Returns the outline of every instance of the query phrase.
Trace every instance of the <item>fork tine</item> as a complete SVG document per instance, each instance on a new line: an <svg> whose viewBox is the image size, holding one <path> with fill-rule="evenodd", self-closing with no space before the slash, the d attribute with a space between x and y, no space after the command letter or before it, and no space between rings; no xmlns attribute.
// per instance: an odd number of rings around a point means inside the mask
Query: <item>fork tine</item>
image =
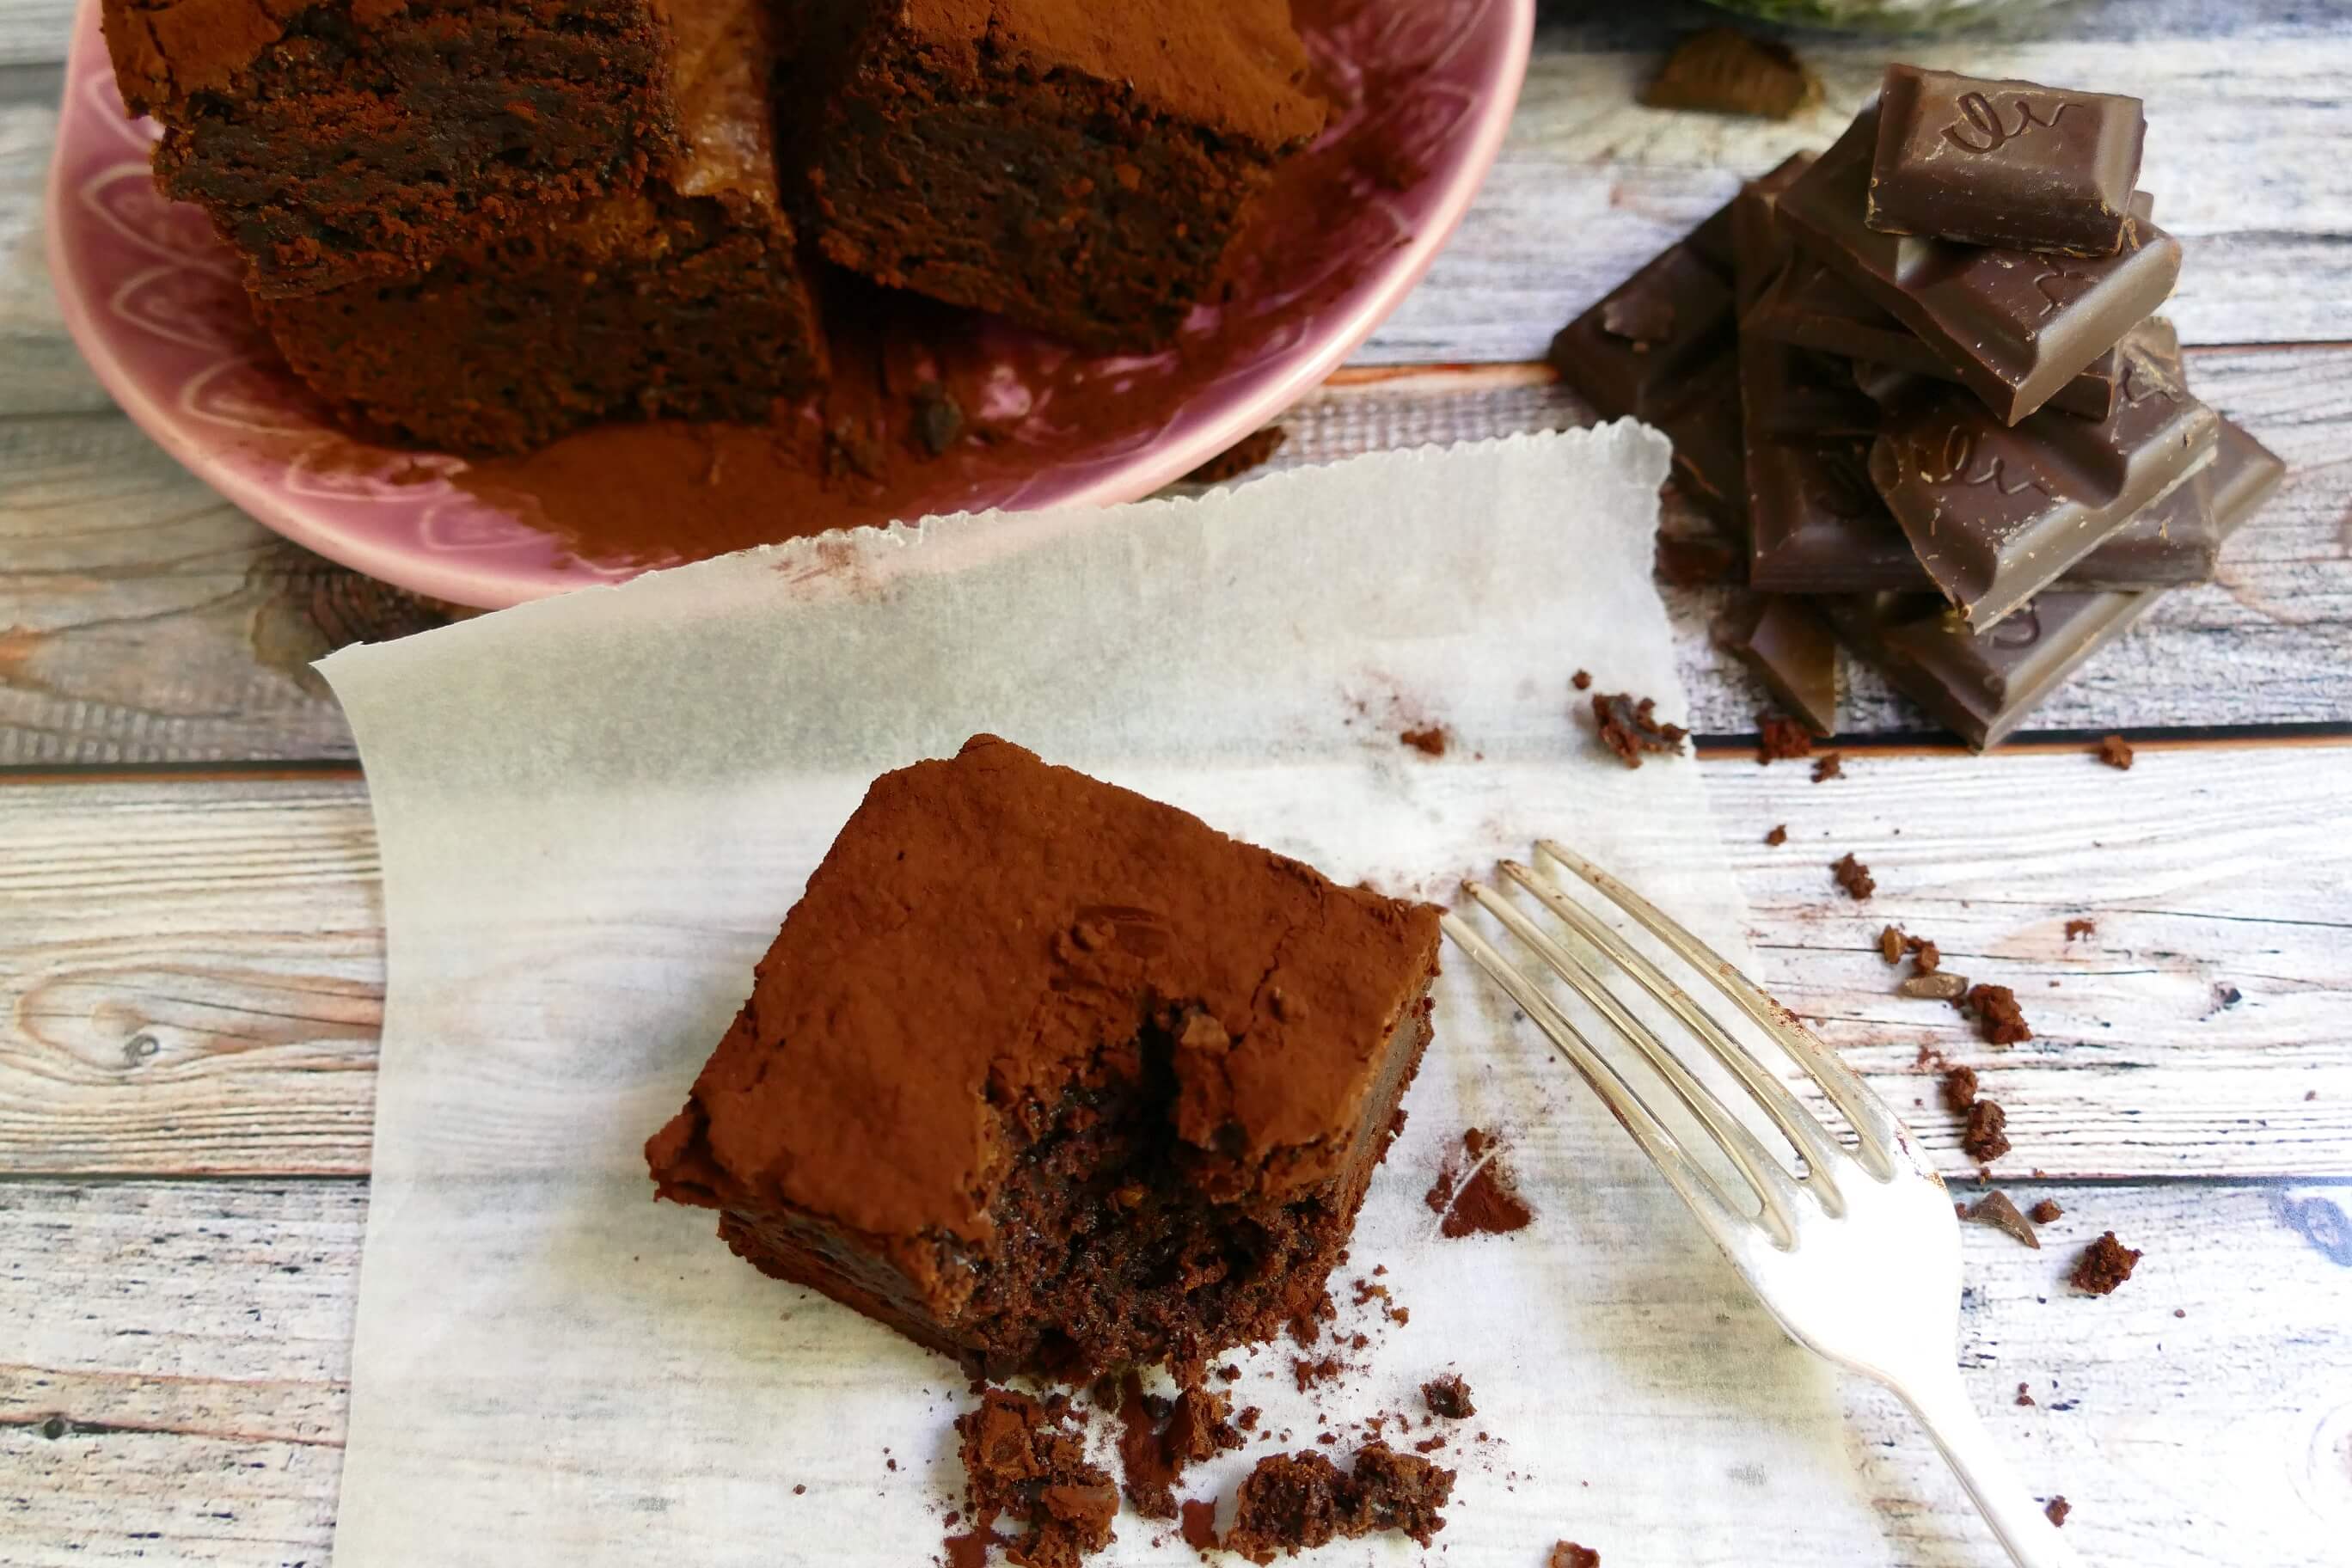
<svg viewBox="0 0 2352 1568"><path fill-rule="evenodd" d="M1799 1187L1779 1159L1642 1023L1591 970L1499 893L1480 884L1467 883L1465 889L1534 952L1649 1063L1684 1105L1719 1143L1761 1201L1766 1227L1784 1248L1793 1242ZM1507 874L1525 871L1506 862Z"/></svg>
<svg viewBox="0 0 2352 1568"><path fill-rule="evenodd" d="M1831 1213L1843 1212L1844 1201L1833 1173L1839 1151L1829 1131L1798 1100L1786 1085L1697 1005L1686 991L1596 917L1567 897L1548 877L1516 862L1505 862L1503 871L1534 895L1545 907L1604 952L1697 1037L1738 1079L1753 1100L1807 1161L1809 1184Z"/></svg>
<svg viewBox="0 0 2352 1568"><path fill-rule="evenodd" d="M1727 998L1773 1037L1814 1079L1858 1131L1863 1165L1882 1182L1895 1174L1894 1152L1906 1142L1899 1120L1855 1073L1799 1022L1727 961L1619 879L1554 840L1538 840L1538 852L1557 861L1619 906L1708 979Z"/></svg>
<svg viewBox="0 0 2352 1568"><path fill-rule="evenodd" d="M1487 941L1453 913L1441 916L1441 929L1499 985L1562 1054L1686 1204L1717 1244L1729 1251L1747 1222L1710 1174L1690 1160L1673 1135L1611 1063L1594 1052L1572 1022L1538 987Z"/></svg>

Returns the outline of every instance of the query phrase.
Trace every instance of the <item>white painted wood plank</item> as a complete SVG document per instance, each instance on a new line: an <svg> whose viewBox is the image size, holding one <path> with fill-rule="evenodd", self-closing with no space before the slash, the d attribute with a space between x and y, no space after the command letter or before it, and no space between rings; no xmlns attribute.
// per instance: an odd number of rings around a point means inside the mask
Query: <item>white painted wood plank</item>
<svg viewBox="0 0 2352 1568"><path fill-rule="evenodd" d="M295 549L229 508L118 416L0 421L0 764L350 758L349 731L307 661L352 640L383 640L439 623L436 609ZM2201 352L2191 358L2195 387L2272 443L2295 468L2284 490L2232 545L2217 584L2174 593L2131 639L2100 657L2043 706L2032 727L2056 731L2352 721L2352 683L2340 676L2352 653L2352 350ZM1292 437L1277 465L1335 460L1359 452L1573 425L1588 411L1537 369L1506 367L1469 372L1357 374L1310 399L1284 421ZM1720 592L1668 590L1695 728L1705 733L1745 732L1768 701L1746 674L1714 652L1707 630L1727 600ZM1852 734L1934 733L1933 722L1852 662L1843 728Z"/></svg>
<svg viewBox="0 0 2352 1568"><path fill-rule="evenodd" d="M0 1319L21 1329L0 1374L0 1537L23 1568L95 1563L325 1564L331 1540L365 1188L355 1182L80 1184L31 1181L0 1185ZM2343 1187L2197 1184L2012 1187L2022 1202L2050 1194L2068 1210L2037 1254L1988 1230L1963 1228L1969 1279L1958 1354L1975 1402L2037 1492L2063 1492L2076 1507L2068 1534L2090 1561L2199 1567L2321 1568L2352 1520L2352 1481L2339 1447L2352 1426L2352 1323L2337 1309L2352 1267ZM1885 1519L1892 1568L1990 1568L1999 1556L1926 1443L1885 1394L1849 1380L1853 1452ZM2068 1294L2059 1281L2080 1243L2109 1227L2147 1254L2131 1282L2105 1300ZM935 1509L921 1479L889 1475L878 1452L870 1459L878 1508ZM1579 1536L1573 1484L1546 1477L1559 1490L1559 1531L1638 1563L1639 1543ZM1671 1331L1671 1301L1643 1309L1658 1331ZM937 1433L909 1433L903 1452L927 1453ZM2013 1403L2021 1381L2037 1404ZM808 1311L843 1310L807 1298Z"/></svg>
<svg viewBox="0 0 2352 1568"><path fill-rule="evenodd" d="M1817 786L1799 765L1761 769L1737 754L1704 764L1724 839L1754 910L1768 984L1824 1029L1900 1108L1920 1099L1919 1132L1948 1172L1970 1168L1916 1057L1923 1045L1976 1065L2010 1111L2015 1153L1998 1169L2065 1175L2352 1175L2352 1046L2340 1026L2352 997L2352 846L2331 825L2352 793L2352 746L2148 746L2132 773L2114 774L2076 748L1998 758L1853 752L1847 778ZM360 783L231 779L209 783L87 782L0 786L0 1170L53 1173L364 1173L383 982L377 865ZM1898 1001L1872 942L1890 921L1942 942L1954 968L2019 991L2040 1038L2005 1052L1978 1046L1948 1007ZM1835 890L1826 865L1849 850L1874 868L1882 890L1866 907ZM2065 943L2063 921L2083 915L2100 922L2095 940ZM1777 823L1790 827L1785 847L1760 843Z"/></svg>
<svg viewBox="0 0 2352 1568"><path fill-rule="evenodd" d="M62 62L77 0L0 0L0 64L47 64Z"/></svg>

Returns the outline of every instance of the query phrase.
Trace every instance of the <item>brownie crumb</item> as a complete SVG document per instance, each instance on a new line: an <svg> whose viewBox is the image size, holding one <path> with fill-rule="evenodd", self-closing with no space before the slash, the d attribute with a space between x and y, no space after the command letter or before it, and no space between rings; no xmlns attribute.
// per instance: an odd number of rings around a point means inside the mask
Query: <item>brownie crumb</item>
<svg viewBox="0 0 2352 1568"><path fill-rule="evenodd" d="M1293 1359L1292 1372L1297 1388L1301 1392L1306 1392L1317 1384L1336 1377L1344 1368L1335 1358L1328 1356L1311 1362L1303 1358Z"/></svg>
<svg viewBox="0 0 2352 1568"><path fill-rule="evenodd" d="M1789 834L1786 825L1780 825L1772 828L1765 837L1763 842L1768 846L1778 847L1787 844Z"/></svg>
<svg viewBox="0 0 2352 1568"><path fill-rule="evenodd" d="M2070 1276L2071 1283L2079 1290L2088 1294L2103 1296L2112 1293L2120 1284L2128 1279L2143 1252L2123 1247L2111 1230L2089 1245L2079 1258Z"/></svg>
<svg viewBox="0 0 2352 1568"><path fill-rule="evenodd" d="M1942 1098L1947 1108L1957 1113L1965 1112L1977 1102L1979 1080L1976 1069L1964 1066L1953 1066L1945 1072L1942 1081Z"/></svg>
<svg viewBox="0 0 2352 1568"><path fill-rule="evenodd" d="M2119 734L2111 734L2103 738L2098 744L2096 753L2099 761L2113 768L2127 771L2134 765L2135 752L2131 745Z"/></svg>
<svg viewBox="0 0 2352 1568"><path fill-rule="evenodd" d="M1679 754L1688 732L1685 728L1656 720L1654 698L1634 699L1630 693L1595 694L1591 701L1601 741L1630 768L1641 767L1643 752Z"/></svg>
<svg viewBox="0 0 2352 1568"><path fill-rule="evenodd" d="M1257 1426L1262 1415L1261 1407L1248 1406L1242 1410L1234 1419L1235 1427L1244 1432L1255 1431Z"/></svg>
<svg viewBox="0 0 2352 1568"><path fill-rule="evenodd" d="M1271 426L1254 433L1185 475L1183 482L1202 485L1226 482L1261 466L1272 458L1286 443L1287 431L1280 426Z"/></svg>
<svg viewBox="0 0 2352 1568"><path fill-rule="evenodd" d="M1833 752L1823 754L1816 759L1812 769L1811 781L1816 784L1843 777L1842 752Z"/></svg>
<svg viewBox="0 0 2352 1568"><path fill-rule="evenodd" d="M1556 1542L1549 1558L1547 1568L1601 1568L1601 1554L1596 1551L1565 1540Z"/></svg>
<svg viewBox="0 0 2352 1568"><path fill-rule="evenodd" d="M2064 940L2070 943L2079 939L2088 938L2095 934L2097 928L2095 920L2087 918L2076 918L2067 920L2064 929Z"/></svg>
<svg viewBox="0 0 2352 1568"><path fill-rule="evenodd" d="M1182 1389L1172 1402L1145 1394L1139 1373L1129 1371L1123 1379L1118 1411L1122 1430L1118 1443L1127 1496L1142 1516L1154 1519L1174 1519L1178 1512L1174 1489L1187 1467L1243 1445L1241 1435L1227 1418L1227 1400L1222 1395L1194 1386Z"/></svg>
<svg viewBox="0 0 2352 1568"><path fill-rule="evenodd" d="M1183 1539L1189 1546L1204 1552L1217 1544L1214 1524L1216 1507L1213 1500L1185 1500L1181 1506L1181 1528Z"/></svg>
<svg viewBox="0 0 2352 1568"><path fill-rule="evenodd" d="M1906 977L1896 985L1897 994L1909 999L1956 1002L1962 998L1970 987L1966 976L1946 972L1917 973Z"/></svg>
<svg viewBox="0 0 2352 1568"><path fill-rule="evenodd" d="M1443 1419L1458 1420L1475 1415L1475 1409L1467 1383L1457 1374L1447 1373L1423 1384L1422 1393L1431 1413Z"/></svg>
<svg viewBox="0 0 2352 1568"><path fill-rule="evenodd" d="M1588 670L1580 668L1571 676L1571 684L1574 689L1580 691L1589 689L1592 684L1593 679Z"/></svg>
<svg viewBox="0 0 2352 1568"><path fill-rule="evenodd" d="M1995 1190L1962 1211L1960 1217L1968 1221L2000 1230L2029 1247L2039 1250L2041 1244L2031 1223L2004 1193Z"/></svg>
<svg viewBox="0 0 2352 1568"><path fill-rule="evenodd" d="M1311 1451L1263 1457L1238 1488L1234 1525L1223 1539L1223 1547L1261 1564L1272 1563L1276 1553L1322 1546L1340 1538L1357 1538L1382 1531L1402 1531L1425 1548L1444 1522L1438 1510L1448 1501L1456 1474L1420 1457L1400 1453L1375 1442L1356 1452L1352 1473L1342 1473L1327 1456Z"/></svg>
<svg viewBox="0 0 2352 1568"><path fill-rule="evenodd" d="M1063 1395L1042 1401L1000 1388L987 1388L978 1407L957 1418L960 1448L975 1511L971 1534L947 1542L951 1562L961 1562L997 1539L991 1526L1001 1513L1026 1517L1030 1529L1011 1549L1014 1559L1034 1568L1074 1568L1081 1558L1110 1543L1118 1495L1108 1473L1086 1462L1084 1438Z"/></svg>
<svg viewBox="0 0 2352 1568"><path fill-rule="evenodd" d="M1878 946L1883 961L1890 966L1900 963L1906 945L1905 933L1892 924L1883 928L1878 939Z"/></svg>
<svg viewBox="0 0 2352 1568"><path fill-rule="evenodd" d="M1759 763L1768 765L1774 761L1801 759L1812 754L1813 739L1810 731L1795 720L1777 715L1759 715Z"/></svg>
<svg viewBox="0 0 2352 1568"><path fill-rule="evenodd" d="M1941 968L1940 950L1935 942L1912 937L1908 942L1916 973L1923 975L1936 974Z"/></svg>
<svg viewBox="0 0 2352 1568"><path fill-rule="evenodd" d="M1458 1149L1449 1154L1423 1200L1427 1206L1441 1216L1440 1234L1452 1239L1474 1234L1500 1235L1522 1230L1532 1221L1533 1212L1517 1194L1516 1182L1504 1161L1500 1142L1473 1127L1464 1133ZM1392 1309L1388 1315L1396 1322L1407 1321L1403 1309Z"/></svg>
<svg viewBox="0 0 2352 1568"><path fill-rule="evenodd" d="M1830 866L1838 886L1857 901L1866 901L1874 894L1875 883L1866 865L1860 861L1850 851Z"/></svg>
<svg viewBox="0 0 2352 1568"><path fill-rule="evenodd" d="M1402 745L1432 758L1442 758L1447 753L1450 735L1443 726L1431 725L1404 731L1399 738Z"/></svg>
<svg viewBox="0 0 2352 1568"><path fill-rule="evenodd" d="M2014 1404L2021 1407L2030 1407L2035 1405L2036 1402L2029 1392L2029 1384L2023 1382L2017 1384Z"/></svg>
<svg viewBox="0 0 2352 1568"><path fill-rule="evenodd" d="M2046 1225L2053 1222L2063 1216L2064 1211L2054 1199L2043 1198L2035 1204L2027 1211L2031 1219L2037 1225Z"/></svg>
<svg viewBox="0 0 2352 1568"><path fill-rule="evenodd" d="M1712 26L1692 36L1675 47L1639 100L1649 108L1695 110L1787 120L1822 101L1823 89L1820 79L1786 42L1750 35L1727 26Z"/></svg>
<svg viewBox="0 0 2352 1568"><path fill-rule="evenodd" d="M2063 1495L2053 1497L2045 1506L2044 1511L2053 1527L2063 1527L2073 1510Z"/></svg>
<svg viewBox="0 0 2352 1568"><path fill-rule="evenodd" d="M1963 1150L1971 1159L1982 1164L1990 1163L2009 1152L2012 1145L2005 1135L2006 1112L1998 1102L1979 1097L1969 1108L1960 1143Z"/></svg>
<svg viewBox="0 0 2352 1568"><path fill-rule="evenodd" d="M2009 987L1979 984L1967 992L1966 1005L1975 1013L1981 1037L1989 1043L2000 1047L2031 1041L2034 1037L2013 991Z"/></svg>

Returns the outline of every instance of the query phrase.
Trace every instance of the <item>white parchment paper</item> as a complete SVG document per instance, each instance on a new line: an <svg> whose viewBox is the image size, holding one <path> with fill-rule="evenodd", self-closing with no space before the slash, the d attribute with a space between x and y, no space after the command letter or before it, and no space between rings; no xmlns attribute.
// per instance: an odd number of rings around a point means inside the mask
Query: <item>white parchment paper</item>
<svg viewBox="0 0 2352 1568"><path fill-rule="evenodd" d="M764 1279L727 1253L708 1213L653 1203L639 1145L671 1113L749 986L751 969L871 776L990 730L1349 879L1429 897L1546 833L1576 842L1742 960L1744 915L1686 759L1627 771L1599 752L1568 685L1572 671L1684 707L1649 563L1665 442L1625 425L1285 473L1206 498L1090 512L965 519L764 550L525 607L325 661L359 738L382 840L390 975L337 1568L617 1568L933 1562L960 1480L950 1422L970 1399L954 1367L815 1295ZM1336 1287L1376 1266L1410 1321L1346 1307L1349 1374L1307 1398L1291 1387L1287 1343L1241 1355L1237 1397L1301 1447L1342 1421L1419 1405L1418 1384L1449 1366L1469 1378L1479 1411L1440 1456L1461 1468L1443 1560L1533 1568L1562 1536L1601 1549L1612 1568L1885 1562L1828 1371L1787 1342L1570 1071L1449 952L1433 1044ZM1538 1219L1518 1235L1444 1239L1423 1197L1448 1144L1468 1125L1502 1130ZM1107 1563L1193 1561L1172 1531L1127 1514ZM1421 1549L1391 1539L1330 1548L1327 1562L1410 1563ZM1192 1474L1191 1495L1229 1492L1256 1446ZM1452 736L1441 760L1402 746L1401 731L1435 722Z"/></svg>

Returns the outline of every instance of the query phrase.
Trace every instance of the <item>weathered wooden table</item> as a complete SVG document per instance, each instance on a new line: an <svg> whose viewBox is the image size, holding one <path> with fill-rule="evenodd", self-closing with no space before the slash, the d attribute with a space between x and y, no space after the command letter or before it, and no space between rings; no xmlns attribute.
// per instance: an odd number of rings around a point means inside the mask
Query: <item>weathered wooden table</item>
<svg viewBox="0 0 2352 1568"><path fill-rule="evenodd" d="M2287 457L2294 475L2209 587L2179 593L2044 709L2036 733L1990 760L1969 757L1866 678L1847 702L1846 779L1816 786L1801 767L1758 768L1745 740L1760 696L1705 646L1719 594L1670 589L1720 827L1750 900L1771 983L1916 1118L1952 1173L1967 1173L1919 1048L1974 1065L2011 1116L2003 1187L2065 1207L2042 1252L1970 1226L1963 1358L1978 1397L2039 1488L2075 1502L2068 1531L2092 1562L2313 1566L2352 1553L2352 5L2118 0L2057 12L2038 29L1902 48L1928 61L2140 93L2153 121L2147 178L2189 256L2175 305L2198 391ZM341 644L430 626L434 610L283 544L189 479L113 409L62 332L42 266L40 210L69 0L0 0L0 1563L321 1564L331 1552L383 974L375 851L349 732L307 661ZM1477 209L1427 284L1346 372L1290 421L1292 459L1570 422L1580 411L1532 363L1558 324L1788 150L1822 143L1874 80L1886 45L1810 40L1832 108L1789 128L1643 112L1630 94L1666 43L1710 13L1664 0L1640 7L1550 4L1515 134ZM1990 1564L1994 1552L1932 1455L1886 1399L1852 1384L1853 1453L1885 1515L1891 1563ZM2019 991L2037 1038L1995 1052L1943 1007L1897 1001L1871 940L1887 919L1937 938L1950 965ZM2095 1301L2060 1283L2074 1248L2108 1227L2148 1255L2121 1293ZM1880 893L1865 909L1833 890L1826 862L1851 849L1874 867ZM2102 769L2084 740L2116 729L2140 744L2130 773Z"/></svg>

